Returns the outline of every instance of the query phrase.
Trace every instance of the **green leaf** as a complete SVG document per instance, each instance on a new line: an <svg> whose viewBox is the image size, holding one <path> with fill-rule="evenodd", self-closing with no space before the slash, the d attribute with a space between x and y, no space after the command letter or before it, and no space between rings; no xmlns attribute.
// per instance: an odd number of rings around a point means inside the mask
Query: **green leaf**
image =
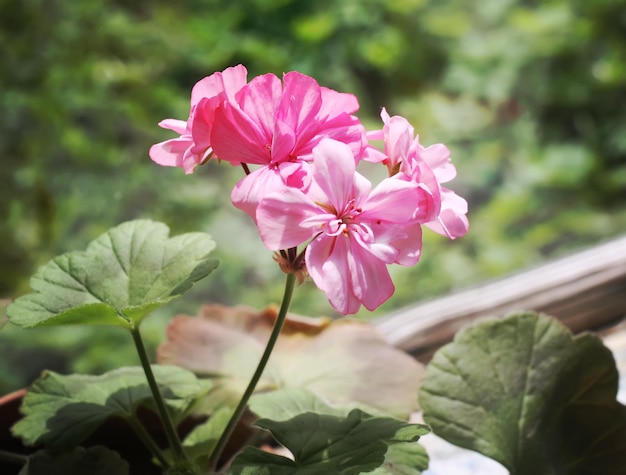
<svg viewBox="0 0 626 475"><path fill-rule="evenodd" d="M313 475L319 473L320 467L316 467L309 471L303 468L297 467L296 463L289 459L254 448L246 447L235 459L227 475ZM334 473L344 473L342 472L331 472Z"/></svg>
<svg viewBox="0 0 626 475"><path fill-rule="evenodd" d="M420 394L425 419L436 433L454 444L480 452L502 463L513 475L566 473L570 475L593 473L621 474L626 463L626 408L616 401L618 375L612 355L597 337L590 334L574 336L555 319L532 313L520 313L503 319L478 323L458 333L453 342L439 349L428 367Z"/></svg>
<svg viewBox="0 0 626 475"><path fill-rule="evenodd" d="M421 475L423 471L427 469L429 464L429 458L425 449L418 443L412 443L407 442L403 443L398 443L390 445L385 457L383 465L371 472L367 472L371 475Z"/></svg>
<svg viewBox="0 0 626 475"><path fill-rule="evenodd" d="M267 419L261 419L256 423L259 427L269 430L278 442L285 446L294 455L294 460L252 448L247 448L234 460L229 473L233 475L244 474L249 475L295 473L302 475L325 473L349 475L372 471L385 463L385 456L390 446L418 441L419 437L429 432L427 427L402 421L388 417L373 416L355 408L344 414L348 410L329 407L323 402L315 401L310 392L302 391L292 392L284 391L283 398L290 397L294 400L285 408L290 416L298 407L305 409L311 405L317 410L329 410L331 414L307 412L299 414L286 420L274 421ZM268 401L261 396L256 396L253 407L257 410L273 412Z"/></svg>
<svg viewBox="0 0 626 475"><path fill-rule="evenodd" d="M266 393L253 395L250 400L249 407L259 417L276 421L285 421L306 412L347 417L353 407L330 405L305 388L286 388ZM418 444L413 442L391 443L386 453L383 465L370 473L377 475L418 475L428 467L428 457L424 448Z"/></svg>
<svg viewBox="0 0 626 475"><path fill-rule="evenodd" d="M115 370L99 376L81 375L62 375L52 372L47 372L33 384L25 396L20 411L25 415L12 429L15 436L21 437L27 445L44 444L51 447L71 447L79 444L107 419L114 416L121 417L132 423L137 407L142 404L152 408L152 396L144 373L141 367L129 367ZM189 371L177 367L156 365L152 368L160 390L174 419L178 421L184 416L196 399L207 392L209 385L208 381L199 380Z"/></svg>
<svg viewBox="0 0 626 475"><path fill-rule="evenodd" d="M274 391L254 395L250 398L249 403L250 410L263 419L269 419L275 421L285 421L297 416L306 412L311 412L319 414L342 416L347 416L355 406L332 406L306 388L291 387L281 389Z"/></svg>
<svg viewBox="0 0 626 475"><path fill-rule="evenodd" d="M54 325L77 324L90 324L120 326L129 328L137 324L152 311L186 292L194 283L207 275L217 267L217 261L207 257L215 246L209 235L202 233L190 233L169 238L169 228L164 224L147 220L137 220L124 223L110 230L89 244L86 251L70 252L57 257L41 267L31 279L31 287L34 292L17 299L6 311L11 322L26 328Z"/></svg>
<svg viewBox="0 0 626 475"><path fill-rule="evenodd" d="M129 475L128 463L120 458L119 454L104 447L96 446L91 448L75 447L69 452L54 453L48 450L41 450L32 455L19 473L19 475L69 475L78 474L101 475Z"/></svg>
<svg viewBox="0 0 626 475"><path fill-rule="evenodd" d="M207 421L196 426L185 438L183 442L183 448L189 459L193 461L194 465L208 472L209 464L209 457L223 432L233 412L233 408L223 406L216 410ZM164 454L173 461L172 453L171 449L167 449Z"/></svg>

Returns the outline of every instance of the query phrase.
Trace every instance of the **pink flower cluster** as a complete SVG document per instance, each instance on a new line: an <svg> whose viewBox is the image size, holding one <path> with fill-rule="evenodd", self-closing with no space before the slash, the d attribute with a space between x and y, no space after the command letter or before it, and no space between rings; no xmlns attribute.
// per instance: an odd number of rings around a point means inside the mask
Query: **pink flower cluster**
<svg viewBox="0 0 626 475"><path fill-rule="evenodd" d="M387 268L388 264L415 265L420 258L422 245L422 225L453 239L468 231L467 201L441 185L455 178L456 171L450 160L449 150L441 144L423 148L407 119L382 112L383 129L368 133L354 114L359 106L356 97L319 86L315 80L298 72L285 73L282 81L273 74L261 75L247 82L247 70L240 65L214 74L198 82L192 90L190 115L186 122L172 119L161 121L160 126L174 131L181 136L155 145L150 150L151 159L161 165L182 167L188 174L212 157L243 167L247 175L237 183L231 194L233 204L255 219L262 240L269 249L278 251L289 261L285 267L297 272L301 262L317 286L326 294L332 306L342 314L354 314L363 305L371 311L393 295L394 287ZM390 175L375 187L355 169L361 160L385 164ZM372 140L384 141L384 153L369 145ZM305 246L304 254L295 251L301 245ZM248 165L257 166L252 172Z"/></svg>

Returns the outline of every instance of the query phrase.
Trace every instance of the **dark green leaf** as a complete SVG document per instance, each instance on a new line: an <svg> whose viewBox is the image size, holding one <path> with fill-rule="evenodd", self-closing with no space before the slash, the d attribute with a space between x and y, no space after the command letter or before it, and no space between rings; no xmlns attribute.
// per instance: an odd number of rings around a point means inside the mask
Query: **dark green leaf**
<svg viewBox="0 0 626 475"><path fill-rule="evenodd" d="M169 228L163 224L147 220L137 220L124 223L110 230L89 244L86 251L70 252L57 257L41 267L31 280L31 286L34 292L17 299L7 310L7 315L13 323L27 328L52 325L77 324L92 324L130 327L137 324L152 311L184 293L198 280L209 274L217 265L217 261L208 258L215 245L208 235L203 233L190 233L169 238Z"/></svg>
<svg viewBox="0 0 626 475"><path fill-rule="evenodd" d="M131 421L139 404L152 405L152 396L145 375L140 367L117 369L99 376L81 375L71 375L65 376L52 372L47 372L32 385L25 397L21 409L24 416L13 428L13 433L24 440L27 445L44 444L51 447L70 447L79 444L109 417L117 416ZM153 366L152 368L162 394L174 419L179 421L196 399L206 393L210 383L198 379L190 372L181 368L170 366Z"/></svg>
<svg viewBox="0 0 626 475"><path fill-rule="evenodd" d="M478 451L502 463L514 474L586 474L591 473L620 474L626 465L626 410L616 400L618 375L612 355L597 337L589 334L574 336L555 319L531 313L520 313L500 320L480 322L460 332L452 343L438 350L429 366L419 395L425 419L437 434L455 444Z"/></svg>
<svg viewBox="0 0 626 475"><path fill-rule="evenodd" d="M413 424L387 417L373 416L355 408L346 414L344 409L330 408L331 414L304 412L286 420L276 421L261 419L256 423L259 427L269 430L278 442L285 446L294 455L294 460L268 453L252 448L245 449L234 461L230 471L232 475L244 474L249 475L295 473L302 475L328 473L348 475L372 471L385 463L385 456L390 446L416 441L421 436L429 432L425 426ZM324 402L316 402L306 390L290 394L286 389L284 393L294 399L286 410L290 415L299 409L311 410L306 407L312 405L317 410L324 410L329 407ZM256 396L256 402L251 406L260 412L274 412L269 403L260 396ZM295 401L301 396L300 401Z"/></svg>
<svg viewBox="0 0 626 475"><path fill-rule="evenodd" d="M56 453L46 450L41 450L30 456L27 463L18 474L20 475L82 475L86 474L93 475L129 475L129 468L127 462L121 459L117 453L101 446L91 447L92 448L74 447L71 451Z"/></svg>

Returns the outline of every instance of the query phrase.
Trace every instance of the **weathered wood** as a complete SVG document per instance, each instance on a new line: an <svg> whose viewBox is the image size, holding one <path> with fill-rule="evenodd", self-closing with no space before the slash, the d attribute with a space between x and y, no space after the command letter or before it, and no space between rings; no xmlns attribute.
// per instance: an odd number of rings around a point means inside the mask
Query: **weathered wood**
<svg viewBox="0 0 626 475"><path fill-rule="evenodd" d="M438 347L450 341L461 327L481 317L488 316L498 317L515 310L534 310L547 313L559 319L575 332L598 328L617 321L626 315L626 236L618 239L514 275L394 312L376 322L379 328L392 344L415 355L420 359L427 360Z"/></svg>

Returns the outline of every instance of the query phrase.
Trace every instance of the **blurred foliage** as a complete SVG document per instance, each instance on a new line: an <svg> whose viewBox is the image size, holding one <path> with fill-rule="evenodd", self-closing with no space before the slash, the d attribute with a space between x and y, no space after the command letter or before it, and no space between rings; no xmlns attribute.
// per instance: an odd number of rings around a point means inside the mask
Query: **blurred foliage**
<svg viewBox="0 0 626 475"><path fill-rule="evenodd" d="M176 311L194 312L200 302L245 303L260 307L281 297L283 279L248 219L229 205L229 192L241 173L237 168L211 163L189 177L180 170L157 167L146 157L150 144L173 136L155 125L165 117L186 119L190 89L198 79L231 65L244 62L252 75L297 70L316 77L320 84L359 96L362 121L377 129L380 107L409 118L425 145L442 141L450 147L460 175L451 186L470 201L470 234L454 243L426 232L423 261L414 268L393 268L398 294L375 315L449 290L488 279L624 232L626 225L626 109L622 106L626 91L626 0L485 0L477 3L460 0L356 0L303 2L294 0L223 0L147 1L0 0L0 106L3 112L0 122L0 297L11 298L26 292L29 274L57 253L80 248L110 227L130 218L146 217L167 222L174 234L194 230L208 231L215 237L222 266L192 293L194 301L172 305L151 324L154 345L161 337L163 323ZM135 363L125 335L112 331L20 331L7 324L0 333L0 391L29 382L35 359L45 358L49 365L98 372L120 363ZM325 299L308 283L297 291L293 310L313 316L332 312ZM11 372L19 364L25 374Z"/></svg>

